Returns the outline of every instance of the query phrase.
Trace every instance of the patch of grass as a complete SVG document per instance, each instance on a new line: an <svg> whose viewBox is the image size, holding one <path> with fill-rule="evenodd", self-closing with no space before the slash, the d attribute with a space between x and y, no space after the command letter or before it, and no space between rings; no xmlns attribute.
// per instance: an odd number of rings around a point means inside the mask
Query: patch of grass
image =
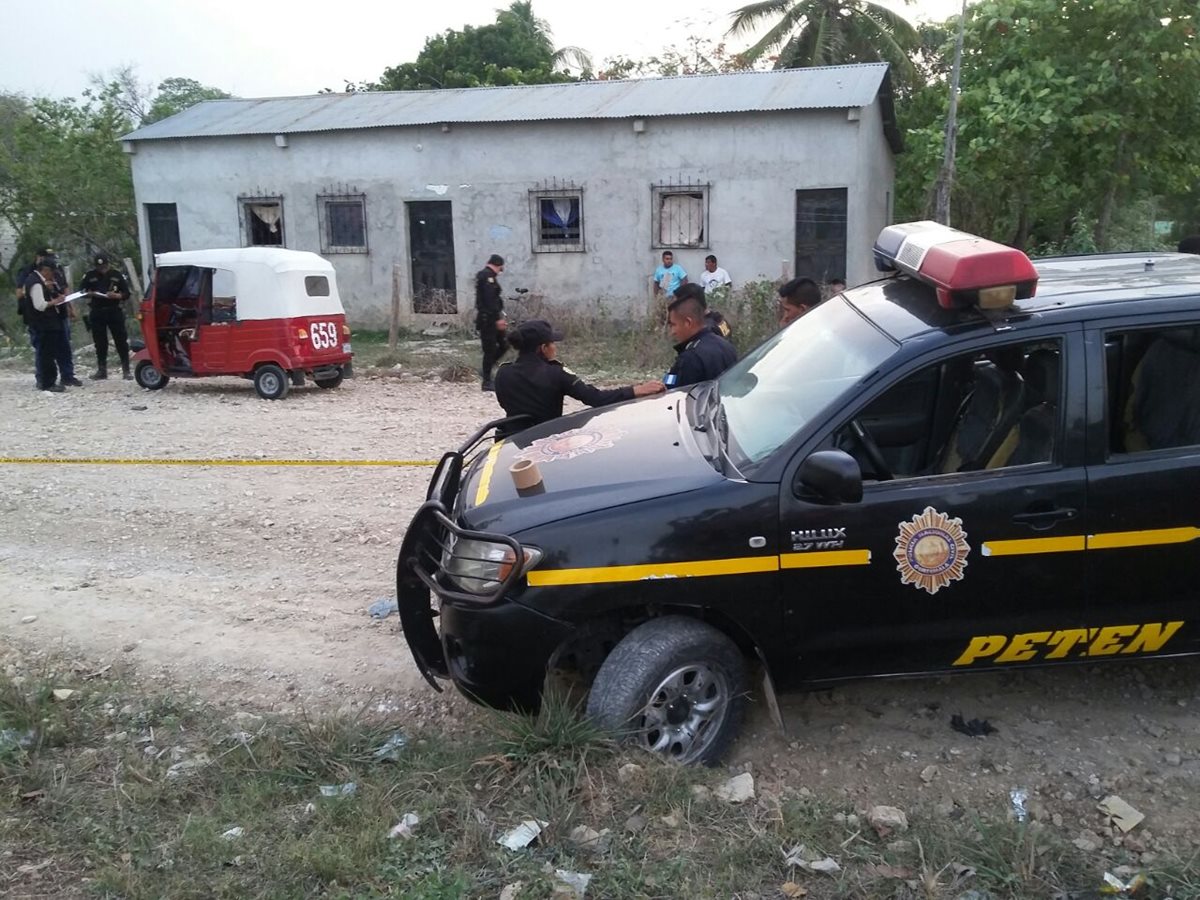
<svg viewBox="0 0 1200 900"><path fill-rule="evenodd" d="M854 811L825 798L760 783L757 800L736 807L697 789L715 787L731 774L720 770L685 769L642 754L628 754L597 733L566 694L551 693L536 719L496 714L483 733L465 740L415 732L393 762L375 755L398 724L365 716L233 722L189 695L145 695L118 678L71 679L48 671L19 683L0 675L0 735L32 735L24 746L0 736L0 890L16 896L179 897L495 898L506 885L522 882L521 898L550 898L556 869L592 874L588 897L677 898L780 897L784 882L799 882L812 898L954 898L973 890L1001 899L1095 892L1107 862L1080 854L1061 833L1035 824L937 816L928 810L910 810L910 831L883 840ZM1200 896L1200 863L1179 857L1150 870L1151 896ZM786 866L783 853L798 844L841 863L841 873L831 877ZM499 837L527 818L547 823L537 842L513 852L496 844ZM421 819L412 839L390 838L388 832L406 812ZM577 847L570 834L583 825L603 835L601 848ZM322 797L321 785L356 784L351 796ZM52 690L65 684L79 693L57 701Z"/></svg>

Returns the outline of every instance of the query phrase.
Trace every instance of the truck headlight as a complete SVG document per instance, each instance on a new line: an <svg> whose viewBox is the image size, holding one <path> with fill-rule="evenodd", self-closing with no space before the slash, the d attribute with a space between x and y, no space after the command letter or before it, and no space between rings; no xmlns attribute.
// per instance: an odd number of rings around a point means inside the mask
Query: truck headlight
<svg viewBox="0 0 1200 900"><path fill-rule="evenodd" d="M508 545L479 540L462 538L453 541L443 553L442 569L445 576L462 590L480 595L493 593L512 572L517 560L514 550ZM523 568L527 569L536 565L542 558L542 551L533 547L523 547L524 559Z"/></svg>

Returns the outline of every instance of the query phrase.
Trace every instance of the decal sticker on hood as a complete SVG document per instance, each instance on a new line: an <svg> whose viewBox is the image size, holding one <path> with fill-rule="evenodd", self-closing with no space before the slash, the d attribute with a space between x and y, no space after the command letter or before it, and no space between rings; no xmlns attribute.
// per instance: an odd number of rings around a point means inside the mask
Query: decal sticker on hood
<svg viewBox="0 0 1200 900"><path fill-rule="evenodd" d="M900 524L894 554L903 584L910 584L933 595L951 583L964 577L970 547L966 541L967 533L963 530L961 518L954 519L928 505L923 512Z"/></svg>
<svg viewBox="0 0 1200 900"><path fill-rule="evenodd" d="M564 460L610 448L626 434L625 430L617 428L602 429L596 428L582 428L535 440L528 448L515 455L515 459L526 459L536 463Z"/></svg>

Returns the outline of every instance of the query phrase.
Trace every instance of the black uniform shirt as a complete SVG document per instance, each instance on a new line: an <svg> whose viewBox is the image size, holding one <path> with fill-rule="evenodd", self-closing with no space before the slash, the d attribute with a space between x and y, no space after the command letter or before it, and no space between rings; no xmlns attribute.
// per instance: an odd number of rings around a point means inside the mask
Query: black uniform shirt
<svg viewBox="0 0 1200 900"><path fill-rule="evenodd" d="M130 296L130 290L125 276L117 270L111 268L103 274L96 269L89 270L85 275L81 283L80 289L84 291L92 291L102 294L115 292L121 295L121 299L116 301L106 298L90 298L91 307L104 309L117 307Z"/></svg>
<svg viewBox="0 0 1200 900"><path fill-rule="evenodd" d="M633 388L629 386L607 390L599 389L587 383L557 361L548 361L535 352L521 353L515 362L500 367L495 376L496 397L508 416L526 414L532 419L516 426L515 431L563 416L563 397L570 396L589 406L596 407L634 398Z"/></svg>
<svg viewBox="0 0 1200 900"><path fill-rule="evenodd" d="M688 341L676 345L677 359L669 371L666 381L668 387L685 386L716 378L737 361L737 352L731 343L713 331L706 328Z"/></svg>
<svg viewBox="0 0 1200 900"><path fill-rule="evenodd" d="M491 267L486 267L476 274L475 281L477 320L482 323L492 324L503 316L503 301L501 297L501 288L497 278L497 274Z"/></svg>

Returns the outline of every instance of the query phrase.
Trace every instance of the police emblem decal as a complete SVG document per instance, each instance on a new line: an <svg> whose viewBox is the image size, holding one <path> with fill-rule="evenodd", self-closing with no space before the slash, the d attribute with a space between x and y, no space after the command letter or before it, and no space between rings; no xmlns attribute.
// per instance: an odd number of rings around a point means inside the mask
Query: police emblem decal
<svg viewBox="0 0 1200 900"><path fill-rule="evenodd" d="M900 524L894 554L903 584L910 584L932 595L952 582L961 580L964 576L970 550L960 517L954 519L928 505L923 512Z"/></svg>
<svg viewBox="0 0 1200 900"><path fill-rule="evenodd" d="M610 449L626 432L621 429L600 430L596 429L579 429L542 438L535 441L526 449L516 455L514 459L527 459L534 462L545 462L568 459L606 449Z"/></svg>

